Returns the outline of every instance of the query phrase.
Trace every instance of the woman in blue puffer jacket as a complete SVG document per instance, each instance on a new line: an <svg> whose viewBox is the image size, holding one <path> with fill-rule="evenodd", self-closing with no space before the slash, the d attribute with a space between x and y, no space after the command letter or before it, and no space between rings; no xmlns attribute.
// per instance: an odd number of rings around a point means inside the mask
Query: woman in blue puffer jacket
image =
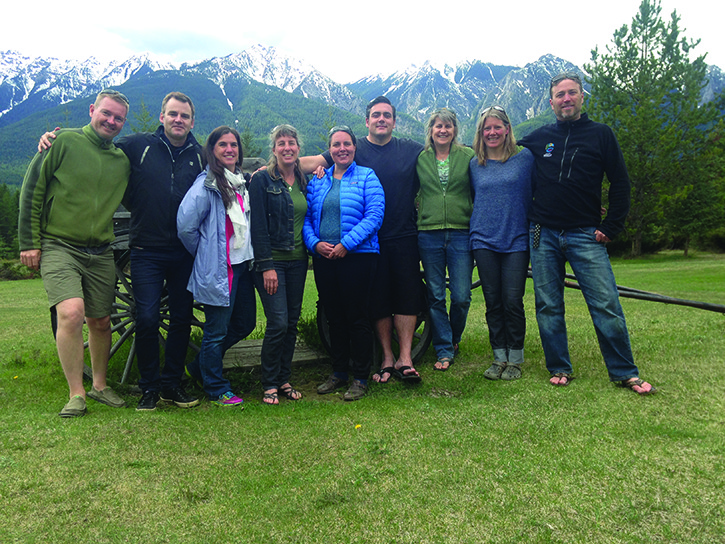
<svg viewBox="0 0 725 544"><path fill-rule="evenodd" d="M230 383L222 375L224 353L232 346L247 336L256 327L256 302L252 272L253 254L249 224L250 218L249 198L241 168L243 158L240 137L237 131L229 127L221 126L212 131L207 140L204 151L208 165L207 170L199 175L180 205L177 217L178 236L185 247L195 258L188 286L196 301L204 304L206 320L201 348L197 357L186 369L194 379L201 382L212 403L219 406L240 406L244 401L232 392Z"/></svg>
<svg viewBox="0 0 725 544"><path fill-rule="evenodd" d="M323 178L313 178L307 189L308 208L303 229L304 243L313 254L314 272L319 297L324 309L329 328L334 373L318 389L318 393L327 394L347 385L351 372L353 381L344 396L344 400L358 400L365 394L372 361L373 333L367 310L370 290L379 252L377 233L383 221L385 205L384 191L373 169L358 166L354 161L357 140L349 127L337 126L330 131L329 146L334 165L327 170Z"/></svg>

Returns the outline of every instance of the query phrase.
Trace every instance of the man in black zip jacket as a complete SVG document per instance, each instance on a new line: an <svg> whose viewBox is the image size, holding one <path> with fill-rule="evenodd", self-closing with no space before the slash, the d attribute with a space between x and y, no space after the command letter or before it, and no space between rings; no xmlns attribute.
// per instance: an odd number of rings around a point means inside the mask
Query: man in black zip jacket
<svg viewBox="0 0 725 544"><path fill-rule="evenodd" d="M154 410L159 399L185 408L196 406L199 401L185 392L181 385L193 311L193 295L186 289L194 259L182 245L177 235L176 218L179 205L184 196L204 167L202 149L191 132L194 125L195 110L192 100L181 92L171 92L163 99L160 116L161 126L153 133L136 133L120 138L115 144L127 154L131 163L131 173L124 203L131 213L129 239L131 251L131 274L136 306L136 350L140 376L139 386L144 394L136 409L144 411ZM158 330L159 326L159 309L165 279L168 294L169 326L165 346L165 366L160 370Z"/></svg>
<svg viewBox="0 0 725 544"><path fill-rule="evenodd" d="M535 157L536 177L533 202L529 216L531 222L530 247L536 304L536 315L551 385L567 386L573 378L573 370L569 355L565 318L564 293L565 262L569 262L580 286L594 324L601 352L608 370L610 380L643 395L654 393L656 388L639 378L639 371L633 360L629 336L613 273L605 245L623 229L630 204L630 182L622 153L611 127L591 121L583 112L583 91L580 77L574 73L564 73L553 78L550 87L550 103L557 119L557 123L540 128L517 142L532 151ZM600 214L603 174L610 182L608 211L603 221Z"/></svg>

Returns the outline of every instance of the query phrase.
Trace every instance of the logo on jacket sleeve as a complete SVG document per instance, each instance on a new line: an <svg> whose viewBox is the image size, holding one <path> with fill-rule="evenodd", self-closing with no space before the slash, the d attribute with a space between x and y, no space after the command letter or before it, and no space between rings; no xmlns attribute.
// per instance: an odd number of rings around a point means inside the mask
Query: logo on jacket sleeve
<svg viewBox="0 0 725 544"><path fill-rule="evenodd" d="M545 150L545 154L542 156L547 157L551 157L554 149L554 144L552 143L550 143L546 145Z"/></svg>

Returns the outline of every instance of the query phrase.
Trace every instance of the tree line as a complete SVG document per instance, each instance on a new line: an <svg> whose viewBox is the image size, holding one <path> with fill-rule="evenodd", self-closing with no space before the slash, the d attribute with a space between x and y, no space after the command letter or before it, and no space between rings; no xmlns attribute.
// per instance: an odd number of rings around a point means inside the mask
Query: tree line
<svg viewBox="0 0 725 544"><path fill-rule="evenodd" d="M590 75L591 95L586 108L591 118L611 126L618 138L632 183L632 206L625 226L631 255L636 256L649 249L655 249L667 244L676 244L688 252L691 243L725 249L725 127L723 121L725 94L712 102L700 104L700 93L706 82L705 54L689 59L699 41L685 38L680 27L680 19L675 10L667 22L662 19L660 0L643 0L630 25L624 25L614 33L613 40L604 53L593 49L591 63L584 66Z"/></svg>

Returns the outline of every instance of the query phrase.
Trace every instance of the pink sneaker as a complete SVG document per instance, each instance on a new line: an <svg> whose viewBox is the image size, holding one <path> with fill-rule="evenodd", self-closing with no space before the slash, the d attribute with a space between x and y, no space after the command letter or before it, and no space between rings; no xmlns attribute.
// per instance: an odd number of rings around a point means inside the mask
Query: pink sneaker
<svg viewBox="0 0 725 544"><path fill-rule="evenodd" d="M244 402L242 398L235 396L230 390L214 400L212 400L212 404L219 406L227 407L236 406L241 406Z"/></svg>

